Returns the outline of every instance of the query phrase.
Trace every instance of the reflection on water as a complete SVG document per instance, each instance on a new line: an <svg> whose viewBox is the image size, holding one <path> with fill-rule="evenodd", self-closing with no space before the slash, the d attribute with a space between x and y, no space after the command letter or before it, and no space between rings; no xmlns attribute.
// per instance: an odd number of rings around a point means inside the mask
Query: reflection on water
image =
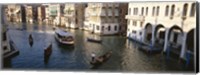
<svg viewBox="0 0 200 75"><path fill-rule="evenodd" d="M180 66L177 62L172 62L174 61L167 62L162 54L152 55L148 55L138 50L138 45L135 43L126 39L125 37L117 36L101 36L102 42L102 44L89 42L85 39L89 36L92 36L99 37L98 35L90 34L90 33L86 31L70 29L66 30L74 34L75 38L75 45L72 47L59 45L57 41L55 40L54 35L54 31L53 31L51 26L45 25L37 25L31 24L33 25L10 25L9 28L11 28L8 33L13 40L20 51L20 54L12 59L10 63L10 67L14 69L36 69L34 70L42 69L73 70L89 70L92 66L91 64L90 66L91 54L92 52L96 53L98 57L99 56L109 51L113 51L111 58L100 66L97 70L110 71L120 71L141 72L146 72L151 71L149 72L159 71L163 72L168 71L183 71L187 70ZM44 49L50 44L48 43L52 43L52 53L49 57L47 62L45 65L44 54ZM28 38L29 34L32 34L34 41L34 43L32 47L29 46L27 37ZM21 30L16 30L13 28L21 27L21 26L28 30L19 31Z"/></svg>

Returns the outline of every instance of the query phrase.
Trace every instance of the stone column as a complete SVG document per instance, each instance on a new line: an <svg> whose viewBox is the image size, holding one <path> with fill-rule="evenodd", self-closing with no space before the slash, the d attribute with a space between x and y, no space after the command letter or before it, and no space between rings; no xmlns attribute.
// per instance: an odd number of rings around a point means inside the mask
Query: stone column
<svg viewBox="0 0 200 75"><path fill-rule="evenodd" d="M168 46L168 42L169 42L168 38L169 34L168 36L169 30L167 27L165 31L165 35L164 48L164 52L166 52Z"/></svg>
<svg viewBox="0 0 200 75"><path fill-rule="evenodd" d="M157 26L152 26L152 36L151 41L151 45L154 46L155 42L155 35L154 37L155 33L155 27Z"/></svg>
<svg viewBox="0 0 200 75"><path fill-rule="evenodd" d="M142 33L143 31L142 36L142 42L145 42L145 36L146 32L145 31L147 30L143 29Z"/></svg>
<svg viewBox="0 0 200 75"><path fill-rule="evenodd" d="M187 33L184 33L183 31L182 37L183 35L182 40L182 44L181 51L180 58L184 58L185 53L186 49L186 43Z"/></svg>

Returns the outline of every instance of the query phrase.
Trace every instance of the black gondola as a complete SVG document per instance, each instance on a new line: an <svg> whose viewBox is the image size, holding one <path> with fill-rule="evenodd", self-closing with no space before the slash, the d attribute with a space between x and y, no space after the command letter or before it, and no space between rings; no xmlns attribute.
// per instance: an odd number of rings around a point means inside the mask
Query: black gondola
<svg viewBox="0 0 200 75"><path fill-rule="evenodd" d="M112 51L110 51L108 52L103 55L96 58L95 59L95 60L90 62L91 66L92 65L94 66L90 69L96 69L97 68L105 62L111 57Z"/></svg>
<svg viewBox="0 0 200 75"><path fill-rule="evenodd" d="M29 43L32 48L33 43L33 39L31 33L29 36Z"/></svg>
<svg viewBox="0 0 200 75"><path fill-rule="evenodd" d="M51 44L45 49L44 50L44 62L47 63L48 63L49 58L52 52L52 44Z"/></svg>

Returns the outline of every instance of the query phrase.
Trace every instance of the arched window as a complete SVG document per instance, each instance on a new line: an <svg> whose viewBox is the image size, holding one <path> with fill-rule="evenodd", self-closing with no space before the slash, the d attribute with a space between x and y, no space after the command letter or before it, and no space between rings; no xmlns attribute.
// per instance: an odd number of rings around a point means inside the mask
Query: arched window
<svg viewBox="0 0 200 75"><path fill-rule="evenodd" d="M144 7L142 7L141 11L141 15L144 15Z"/></svg>
<svg viewBox="0 0 200 75"><path fill-rule="evenodd" d="M108 31L110 31L111 27L109 25L108 27Z"/></svg>
<svg viewBox="0 0 200 75"><path fill-rule="evenodd" d="M152 12L152 16L154 16L155 11L155 7L153 7Z"/></svg>
<svg viewBox="0 0 200 75"><path fill-rule="evenodd" d="M190 15L192 18L195 14L196 9L195 6L196 8L195 4L196 3L192 3Z"/></svg>
<svg viewBox="0 0 200 75"><path fill-rule="evenodd" d="M165 11L165 16L168 16L169 10L169 6L167 4Z"/></svg>
<svg viewBox="0 0 200 75"><path fill-rule="evenodd" d="M115 32L117 30L117 26L115 26Z"/></svg>
<svg viewBox="0 0 200 75"><path fill-rule="evenodd" d="M146 7L146 17L148 14L148 7Z"/></svg>
<svg viewBox="0 0 200 75"><path fill-rule="evenodd" d="M156 16L157 15L158 17L159 13L159 6L157 6Z"/></svg>
<svg viewBox="0 0 200 75"><path fill-rule="evenodd" d="M176 5L172 5L171 8L171 16L174 16L175 6Z"/></svg>
<svg viewBox="0 0 200 75"><path fill-rule="evenodd" d="M181 16L186 16L187 14L188 4L184 4L183 9L183 15Z"/></svg>

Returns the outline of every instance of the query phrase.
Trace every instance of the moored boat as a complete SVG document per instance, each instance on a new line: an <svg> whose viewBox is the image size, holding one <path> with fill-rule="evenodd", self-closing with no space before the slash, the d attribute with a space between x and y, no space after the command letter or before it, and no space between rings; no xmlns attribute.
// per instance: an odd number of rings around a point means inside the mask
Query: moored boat
<svg viewBox="0 0 200 75"><path fill-rule="evenodd" d="M74 37L71 33L60 29L56 29L55 32L55 39L60 43L66 45L74 45Z"/></svg>
<svg viewBox="0 0 200 75"><path fill-rule="evenodd" d="M87 41L99 43L102 43L102 40L98 39L90 38L88 36Z"/></svg>

